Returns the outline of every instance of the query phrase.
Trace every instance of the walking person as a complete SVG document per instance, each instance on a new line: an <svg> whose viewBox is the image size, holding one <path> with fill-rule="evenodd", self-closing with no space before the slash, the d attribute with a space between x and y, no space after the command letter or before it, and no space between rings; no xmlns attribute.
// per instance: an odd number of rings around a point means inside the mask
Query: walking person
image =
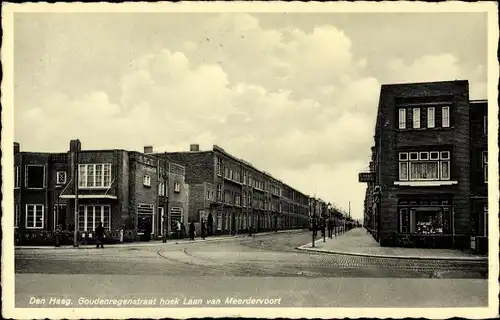
<svg viewBox="0 0 500 320"><path fill-rule="evenodd" d="M195 226L193 221L191 221L191 223L189 225L189 231L190 241L194 241L195 235Z"/></svg>
<svg viewBox="0 0 500 320"><path fill-rule="evenodd" d="M328 225L329 237L332 238L333 238L333 224L332 220L330 220L328 221Z"/></svg>
<svg viewBox="0 0 500 320"><path fill-rule="evenodd" d="M206 228L206 226L204 221L202 218L201 223L201 236L203 240L205 240Z"/></svg>
<svg viewBox="0 0 500 320"><path fill-rule="evenodd" d="M99 226L95 229L96 239L96 248L100 248L99 247L103 248L104 236L104 231L105 231L103 227L102 222L99 222Z"/></svg>

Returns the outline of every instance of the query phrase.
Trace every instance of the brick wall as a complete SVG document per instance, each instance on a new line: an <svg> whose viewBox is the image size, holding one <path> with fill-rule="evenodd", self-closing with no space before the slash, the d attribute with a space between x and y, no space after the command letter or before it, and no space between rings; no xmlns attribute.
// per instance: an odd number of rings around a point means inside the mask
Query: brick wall
<svg viewBox="0 0 500 320"><path fill-rule="evenodd" d="M398 223L397 208L397 194L442 193L449 193L454 195L453 201L455 208L456 233L469 233L470 205L468 199L468 195L470 187L469 174L469 130L468 83L464 81L452 82L417 84L394 85L382 86L377 123L380 133L376 137L379 157L377 174L377 178L382 189L381 220L381 243L385 243L391 232L396 232ZM398 148L417 146L438 146L451 146L451 180L458 180L458 185L449 187L431 188L406 188L394 186L394 181L398 181ZM451 128L445 129L426 129L414 131L397 131L397 111L395 105L396 98L415 98L415 100L432 96L451 96L453 104L450 109L451 117Z"/></svg>
<svg viewBox="0 0 500 320"><path fill-rule="evenodd" d="M187 184L196 184L206 182L212 182L214 178L214 157L212 151L208 151L204 152L183 152L160 154L157 155L170 161L181 165L185 167L186 173L185 179Z"/></svg>

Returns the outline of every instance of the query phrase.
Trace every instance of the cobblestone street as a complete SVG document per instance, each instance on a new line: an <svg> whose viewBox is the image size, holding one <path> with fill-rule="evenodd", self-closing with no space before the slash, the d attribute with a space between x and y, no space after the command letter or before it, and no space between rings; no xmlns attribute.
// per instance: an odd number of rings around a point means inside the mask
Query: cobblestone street
<svg viewBox="0 0 500 320"><path fill-rule="evenodd" d="M240 294L255 294L254 289L275 285L275 289L260 289L268 295L272 292L284 297L288 306L358 306L387 306L396 301L400 305L417 303L423 306L440 305L486 304L487 300L486 264L482 262L427 261L362 257L299 251L294 248L310 241L310 232L293 232L258 236L251 238L232 238L222 241L206 241L198 240L194 243L177 244L173 241L166 244L127 246L110 246L100 250L93 248L79 248L16 249L16 297L21 305L33 294L67 294L75 296L85 294L96 294L97 287L84 285L85 279L107 279L108 285L102 287L98 295L111 296L118 294L132 294L127 290L119 291L131 280L138 293L146 291L163 283L169 287L177 282L176 294L209 296L215 292L220 295L229 294L235 290ZM405 291L412 292L424 290L417 300L400 300ZM385 300L393 293L395 299L382 301L377 298L377 290L386 290ZM320 298L332 290L344 296L333 299ZM50 278L39 274L61 275L61 280L51 282ZM147 279L143 275L157 279L154 284L148 285L140 279ZM67 292L68 284L78 289L73 292ZM365 297L361 299L349 300L354 296ZM284 292L288 290L294 290L294 295ZM448 297L443 301L443 289Z"/></svg>

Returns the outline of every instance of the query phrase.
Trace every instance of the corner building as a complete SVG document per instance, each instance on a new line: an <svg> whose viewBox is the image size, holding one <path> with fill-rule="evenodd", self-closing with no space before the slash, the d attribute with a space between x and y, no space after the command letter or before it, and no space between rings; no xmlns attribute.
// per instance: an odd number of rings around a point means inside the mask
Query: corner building
<svg viewBox="0 0 500 320"><path fill-rule="evenodd" d="M365 202L365 226L382 246L445 247L469 247L471 237L479 236L478 229L484 235L487 218L487 139L486 131L487 117L487 101L469 101L469 81L446 81L439 82L383 85L381 90L369 173L360 173L360 181L367 183Z"/></svg>
<svg viewBox="0 0 500 320"><path fill-rule="evenodd" d="M251 227L257 232L307 226L308 214L308 197L269 174L256 168L251 164L244 160L236 158L218 146L214 145L212 150L206 151L199 151L199 145L192 144L189 152L174 152L158 153L157 156L166 160L178 163L186 168L186 182L190 185L189 202L189 219L195 222L198 229L202 218L207 224L208 232L214 234L245 232Z"/></svg>

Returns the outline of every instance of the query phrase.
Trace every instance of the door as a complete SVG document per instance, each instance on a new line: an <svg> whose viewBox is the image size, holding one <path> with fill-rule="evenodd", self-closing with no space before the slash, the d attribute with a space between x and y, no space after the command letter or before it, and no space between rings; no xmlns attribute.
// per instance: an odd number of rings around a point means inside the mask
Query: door
<svg viewBox="0 0 500 320"><path fill-rule="evenodd" d="M138 226L137 231L139 235L143 235L148 236L149 234L150 236L153 231L153 215L151 214L139 214L138 217Z"/></svg>

